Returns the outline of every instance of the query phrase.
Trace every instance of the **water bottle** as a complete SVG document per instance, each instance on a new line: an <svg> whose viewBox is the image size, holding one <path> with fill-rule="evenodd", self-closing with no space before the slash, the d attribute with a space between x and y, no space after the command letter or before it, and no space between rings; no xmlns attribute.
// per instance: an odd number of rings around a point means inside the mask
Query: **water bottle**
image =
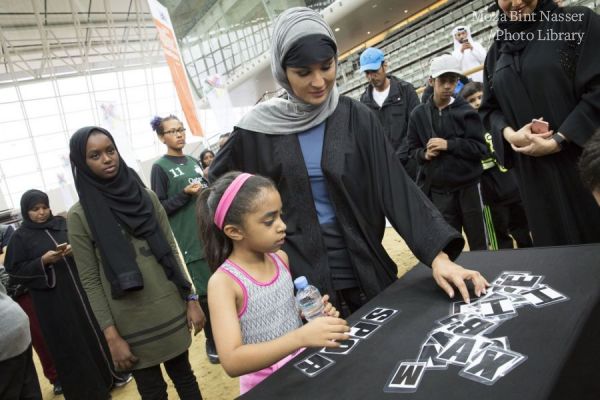
<svg viewBox="0 0 600 400"><path fill-rule="evenodd" d="M297 290L296 301L305 319L308 321L323 315L323 311L324 307L321 295L317 288L309 284L305 276L301 276L294 280L294 283Z"/></svg>

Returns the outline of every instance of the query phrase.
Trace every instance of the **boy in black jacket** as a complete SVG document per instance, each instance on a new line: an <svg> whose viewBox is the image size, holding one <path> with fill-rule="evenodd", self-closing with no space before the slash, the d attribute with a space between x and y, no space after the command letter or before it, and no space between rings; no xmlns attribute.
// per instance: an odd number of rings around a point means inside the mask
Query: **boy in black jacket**
<svg viewBox="0 0 600 400"><path fill-rule="evenodd" d="M408 138L409 154L420 164L420 171L417 183L425 182L424 189L432 201L438 208L448 223L460 232L464 229L471 250L483 250L487 249L480 195L478 186L482 170L481 160L487 154L483 135L484 129L477 112L462 98L453 98L453 93L461 73L458 61L449 55L443 55L432 60L430 84L434 90L433 96L426 102L415 108L411 115L408 128Z"/></svg>

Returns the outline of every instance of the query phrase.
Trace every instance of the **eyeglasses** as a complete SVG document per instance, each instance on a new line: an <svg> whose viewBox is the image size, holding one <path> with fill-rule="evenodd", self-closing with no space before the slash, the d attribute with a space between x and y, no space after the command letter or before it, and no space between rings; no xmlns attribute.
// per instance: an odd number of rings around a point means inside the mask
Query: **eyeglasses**
<svg viewBox="0 0 600 400"><path fill-rule="evenodd" d="M178 128L180 129L175 129L167 131L166 131L162 134L168 135L185 134L186 130L185 128Z"/></svg>

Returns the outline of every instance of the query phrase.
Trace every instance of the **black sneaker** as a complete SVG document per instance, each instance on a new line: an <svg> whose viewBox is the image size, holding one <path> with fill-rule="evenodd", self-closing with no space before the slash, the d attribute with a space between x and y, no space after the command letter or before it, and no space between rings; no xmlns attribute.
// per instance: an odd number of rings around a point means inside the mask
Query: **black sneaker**
<svg viewBox="0 0 600 400"><path fill-rule="evenodd" d="M211 364L219 364L219 357L213 340L211 340L207 339L205 347L208 359Z"/></svg>
<svg viewBox="0 0 600 400"><path fill-rule="evenodd" d="M59 381L55 381L53 385L53 391L54 395L62 395L63 393L63 389L61 384Z"/></svg>
<svg viewBox="0 0 600 400"><path fill-rule="evenodd" d="M133 377L131 373L118 373L118 378L115 378L113 387L116 388L122 387L126 385L130 382L132 381Z"/></svg>

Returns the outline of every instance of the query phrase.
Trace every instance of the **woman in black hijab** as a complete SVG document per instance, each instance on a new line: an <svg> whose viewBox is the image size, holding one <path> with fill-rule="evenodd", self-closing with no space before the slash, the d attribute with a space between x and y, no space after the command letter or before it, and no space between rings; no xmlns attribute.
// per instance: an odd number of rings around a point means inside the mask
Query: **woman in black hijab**
<svg viewBox="0 0 600 400"><path fill-rule="evenodd" d="M577 165L583 146L600 125L600 53L597 46L600 41L600 17L587 7L558 7L553 0L497 0L500 9L498 31L486 59L484 71L484 96L479 111L486 127L496 137L504 137L503 161L506 166L514 168L535 246L567 245L600 242L600 212L591 195L584 187L579 176ZM533 134L532 120L541 118L548 123L548 133Z"/></svg>
<svg viewBox="0 0 600 400"><path fill-rule="evenodd" d="M128 167L120 156L113 138L107 130L93 126L79 129L70 139L70 159L79 201L69 211L69 234L80 275L95 315L108 343L114 361L118 370L132 370L142 399L166 398L166 385L159 365L163 363L181 399L201 399L199 387L188 360L188 349L191 343L189 331L193 326L197 334L204 326L204 316L180 255L165 212L155 194L144 187L137 173Z"/></svg>
<svg viewBox="0 0 600 400"><path fill-rule="evenodd" d="M68 239L66 222L64 218L52 215L47 194L38 190L28 190L21 198L22 225L13 235L8 246L5 262L5 266L13 282L23 284L29 289L44 338L56 367L66 399L93 399L104 400L110 398L110 389L113 383L112 360L103 335L96 322L80 282Z"/></svg>

